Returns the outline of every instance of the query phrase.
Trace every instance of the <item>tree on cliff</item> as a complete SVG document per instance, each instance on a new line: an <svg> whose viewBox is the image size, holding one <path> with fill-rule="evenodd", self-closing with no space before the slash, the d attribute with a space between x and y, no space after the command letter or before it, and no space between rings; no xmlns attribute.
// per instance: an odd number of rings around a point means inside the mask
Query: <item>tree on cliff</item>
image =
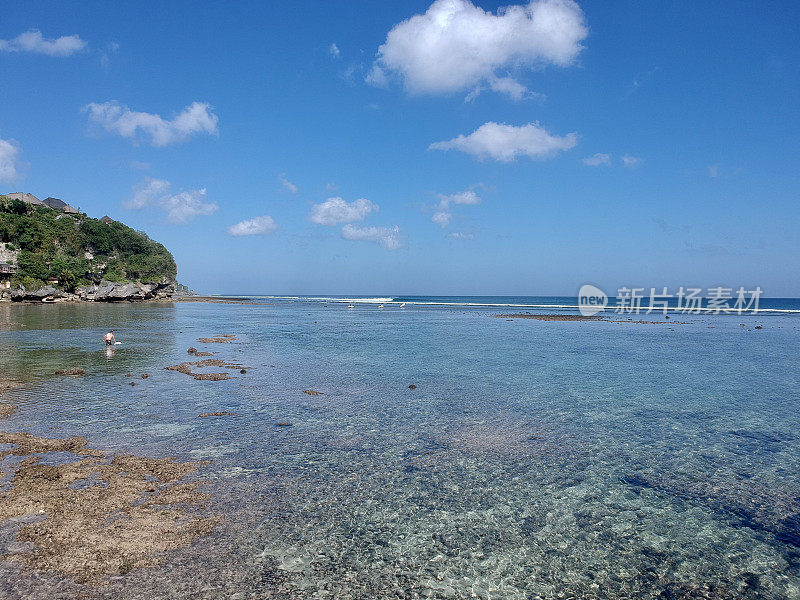
<svg viewBox="0 0 800 600"><path fill-rule="evenodd" d="M178 270L172 255L163 245L152 240L145 234L134 230L117 221L105 222L82 215L67 214L50 208L30 205L18 200L0 196L0 242L5 243L7 250L18 251L17 260L18 271L13 281L28 288L39 287L51 278L58 280L58 286L70 290L101 278L111 281L139 281L145 283L161 283L174 282Z"/></svg>

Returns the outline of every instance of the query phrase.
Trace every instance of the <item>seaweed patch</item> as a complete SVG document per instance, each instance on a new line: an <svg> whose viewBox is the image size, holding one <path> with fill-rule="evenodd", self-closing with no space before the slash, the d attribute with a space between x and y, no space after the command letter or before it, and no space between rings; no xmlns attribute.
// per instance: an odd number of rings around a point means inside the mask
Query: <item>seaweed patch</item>
<svg viewBox="0 0 800 600"><path fill-rule="evenodd" d="M198 537L208 534L219 521L216 517L202 517L192 509L202 507L208 495L198 491L199 482L184 482L184 478L204 463L179 462L172 458L146 458L119 454L110 459L101 451L88 448L85 438L51 439L37 437L27 433L0 433L0 442L16 446L0 454L1 459L11 455L25 457L17 466L9 487L0 494L0 522L26 516L41 517L34 521L28 520L17 530L17 540L33 544L28 548L4 554L3 559L18 562L28 567L72 577L77 583L102 585L106 576L124 574L136 568L155 566L164 560L164 552L187 546ZM79 459L56 466L40 464L41 458L49 452L71 452Z"/></svg>

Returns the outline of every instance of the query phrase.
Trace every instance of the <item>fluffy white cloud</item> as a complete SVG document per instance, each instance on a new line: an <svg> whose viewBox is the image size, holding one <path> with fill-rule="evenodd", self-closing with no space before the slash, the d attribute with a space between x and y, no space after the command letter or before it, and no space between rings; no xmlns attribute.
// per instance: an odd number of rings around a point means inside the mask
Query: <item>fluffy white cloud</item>
<svg viewBox="0 0 800 600"><path fill-rule="evenodd" d="M10 40L0 40L0 51L15 52L27 52L52 56L65 57L80 51L84 49L88 44L77 35L65 36L54 39L45 39L39 30L30 30Z"/></svg>
<svg viewBox="0 0 800 600"><path fill-rule="evenodd" d="M625 167L632 168L640 165L644 160L641 158L628 155L622 155L621 159Z"/></svg>
<svg viewBox="0 0 800 600"><path fill-rule="evenodd" d="M333 58L339 58L339 57L341 53L336 43L331 43L330 47L329 48L329 52Z"/></svg>
<svg viewBox="0 0 800 600"><path fill-rule="evenodd" d="M453 232L448 234L448 238L449 237L456 239L472 239L474 238L474 234L470 233L460 232Z"/></svg>
<svg viewBox="0 0 800 600"><path fill-rule="evenodd" d="M12 140L6 140L0 139L0 182L10 183L16 180L19 175L19 156L21 152L20 147Z"/></svg>
<svg viewBox="0 0 800 600"><path fill-rule="evenodd" d="M168 181L148 177L133 188L133 195L125 204L125 208L136 210L140 209L152 204L161 196L167 193L172 185Z"/></svg>
<svg viewBox="0 0 800 600"><path fill-rule="evenodd" d="M439 210L434 213L431 220L435 223L439 225L443 228L448 226L452 217L452 213L445 210Z"/></svg>
<svg viewBox="0 0 800 600"><path fill-rule="evenodd" d="M611 165L611 157L609 154L601 153L597 153L590 157L583 158L582 161L585 165L592 166Z"/></svg>
<svg viewBox="0 0 800 600"><path fill-rule="evenodd" d="M84 111L88 113L90 122L101 127L109 132L118 134L125 138L135 139L139 129L150 138L151 145L161 147L187 140L191 136L198 133L218 134L218 118L207 103L194 102L171 120L166 120L156 114L134 111L115 101L103 103L91 103L84 107Z"/></svg>
<svg viewBox="0 0 800 600"><path fill-rule="evenodd" d="M171 185L169 181L156 179L149 177L133 188L133 196L124 204L127 209L141 209L148 206L155 206L167 212L167 222L178 224L187 222L199 215L210 215L217 211L219 207L216 203L207 201L207 193L206 189L182 191L176 194L170 194Z"/></svg>
<svg viewBox="0 0 800 600"><path fill-rule="evenodd" d="M582 48L582 41L589 35L583 12L573 0L533 0L529 4L508 6L494 14L474 5L468 0L436 0L423 15L415 15L393 27L389 32L367 77L367 82L385 88L390 74L400 75L408 92L418 94L435 94L471 90L487 83L496 91L508 94L513 98L521 98L525 91L524 86L503 73L513 68L550 64L566 66L572 63Z"/></svg>
<svg viewBox="0 0 800 600"><path fill-rule="evenodd" d="M489 158L506 162L514 160L519 156L527 156L532 159L542 159L551 157L560 151L569 150L577 144L577 133L570 133L563 137L552 135L537 123L518 126L488 122L467 136L461 135L448 141L434 142L428 149L445 150L456 150L470 154L482 159Z"/></svg>
<svg viewBox="0 0 800 600"><path fill-rule="evenodd" d="M329 199L322 203L313 205L310 219L313 222L323 225L332 226L343 223L351 223L357 221L361 221L370 213L379 209L378 205L366 199L361 198L349 203L345 201L340 197L329 198Z"/></svg>
<svg viewBox="0 0 800 600"><path fill-rule="evenodd" d="M481 199L474 190L471 189L451 195L437 194L440 201L432 218L433 222L440 225L443 228L448 226L453 216L449 209L451 204L468 205L474 205L480 203Z"/></svg>
<svg viewBox="0 0 800 600"><path fill-rule="evenodd" d="M261 216L246 220L231 226L227 229L230 235L235 236L266 235L272 233L277 229L277 225L274 221L271 216Z"/></svg>
<svg viewBox="0 0 800 600"><path fill-rule="evenodd" d="M196 216L201 215L210 215L218 210L218 204L207 201L207 190L204 188L199 190L193 190L183 191L175 195L168 196L163 199L165 209L167 210L167 220L171 223L184 223L191 220Z"/></svg>
<svg viewBox="0 0 800 600"><path fill-rule="evenodd" d="M448 207L451 203L465 205L474 205L479 203L483 200L477 195L475 191L470 189L465 191L450 195L439 194L438 197L440 200L440 205L444 208Z"/></svg>
<svg viewBox="0 0 800 600"><path fill-rule="evenodd" d="M284 189L288 191L293 194L297 194L299 190L297 186L290 181L288 179L285 174L281 174L278 179Z"/></svg>
<svg viewBox="0 0 800 600"><path fill-rule="evenodd" d="M342 237L347 240L366 241L377 243L387 249L394 250L401 248L402 240L400 230L398 226L390 227L363 227L347 224L342 229Z"/></svg>

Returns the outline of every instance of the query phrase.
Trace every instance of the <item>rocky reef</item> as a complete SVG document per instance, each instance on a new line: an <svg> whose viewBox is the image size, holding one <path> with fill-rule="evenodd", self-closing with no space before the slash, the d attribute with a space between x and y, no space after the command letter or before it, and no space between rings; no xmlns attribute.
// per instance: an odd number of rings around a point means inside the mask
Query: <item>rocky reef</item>
<svg viewBox="0 0 800 600"><path fill-rule="evenodd" d="M100 284L78 287L72 293L50 286L46 286L33 290L29 290L22 286L16 289L3 290L0 294L0 301L31 302L73 302L82 301L105 302L160 300L170 299L175 293L175 283L152 283L130 282L124 283L102 282Z"/></svg>

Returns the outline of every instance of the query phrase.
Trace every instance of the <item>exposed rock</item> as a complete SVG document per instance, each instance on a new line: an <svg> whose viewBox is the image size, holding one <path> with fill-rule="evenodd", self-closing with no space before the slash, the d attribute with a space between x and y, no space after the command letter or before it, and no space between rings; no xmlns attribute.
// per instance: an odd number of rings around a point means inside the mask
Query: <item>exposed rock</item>
<svg viewBox="0 0 800 600"><path fill-rule="evenodd" d="M192 376L197 380L216 381L220 381L230 379L230 376L226 373L193 373Z"/></svg>
<svg viewBox="0 0 800 600"><path fill-rule="evenodd" d="M212 352L206 352L200 351L193 347L190 347L187 351L189 354L200 357L205 357L212 356Z"/></svg>
<svg viewBox="0 0 800 600"><path fill-rule="evenodd" d="M87 448L85 438L54 439L38 438L26 433L10 434L0 432L0 442L17 446L0 454L2 458L11 454L26 458L19 464L0 505L0 522L28 515L42 515L43 519L21 525L17 534L22 550L1 557L27 566L74 578L77 583L102 585L105 577L126 573L134 568L154 566L163 561L165 552L187 546L198 537L208 534L218 522L217 518L203 518L192 509L201 506L209 496L197 491L198 483L181 481L204 463L182 463L170 458L158 459L119 455L110 460L100 451ZM56 466L39 464L42 455L51 452L71 452L79 459Z"/></svg>
<svg viewBox="0 0 800 600"><path fill-rule="evenodd" d="M218 334L213 337L198 338L197 342L204 343L228 343L236 340L236 336L231 334Z"/></svg>
<svg viewBox="0 0 800 600"><path fill-rule="evenodd" d="M8 403L0 403L0 419L5 419L12 415L16 411L16 407L12 404Z"/></svg>
<svg viewBox="0 0 800 600"><path fill-rule="evenodd" d="M418 387L414 384L410 384L408 387L408 388L413 390L417 388Z"/></svg>
<svg viewBox="0 0 800 600"><path fill-rule="evenodd" d="M78 367L71 367L73 368L64 369L55 371L55 375L64 376L81 376L86 374L86 370L82 368Z"/></svg>
<svg viewBox="0 0 800 600"><path fill-rule="evenodd" d="M275 425L278 427L291 427L292 425L291 423L285 422L280 422Z"/></svg>
<svg viewBox="0 0 800 600"><path fill-rule="evenodd" d="M101 457L105 454L101 451L87 448L88 442L83 436L77 436L65 439L51 439L39 438L27 432L9 433L0 431L0 444L13 444L17 447L0 452L0 461L9 455L18 456L27 456L36 452L69 452L79 455Z"/></svg>
<svg viewBox="0 0 800 600"><path fill-rule="evenodd" d="M149 378L149 374L145 373L141 375L142 380L143 379L145 379Z"/></svg>
<svg viewBox="0 0 800 600"><path fill-rule="evenodd" d="M197 418L203 418L223 416L238 416L233 412L222 411L217 412L208 412L199 414Z"/></svg>
<svg viewBox="0 0 800 600"><path fill-rule="evenodd" d="M51 286L46 286L37 290L30 291L26 291L25 295L25 299L40 300L49 297L57 298L65 296L63 292Z"/></svg>
<svg viewBox="0 0 800 600"><path fill-rule="evenodd" d="M140 287L133 283L130 283L119 286L114 286L106 294L105 299L112 300L143 299L144 297L143 291Z"/></svg>
<svg viewBox="0 0 800 600"><path fill-rule="evenodd" d="M312 396L324 395L323 393L318 391L312 390L302 390L302 393Z"/></svg>
<svg viewBox="0 0 800 600"><path fill-rule="evenodd" d="M174 292L174 287L172 283L147 284L138 282L118 283L104 281L97 285L90 285L77 288L72 294L66 293L49 286L32 291L25 290L23 286L11 293L11 299L17 301L24 300L33 301L48 298L57 298L72 301L93 301L97 302L104 301L110 302L121 301L139 301L170 298Z"/></svg>
<svg viewBox="0 0 800 600"><path fill-rule="evenodd" d="M230 375L224 372L220 373L198 373L193 371L191 367L220 367L231 370L240 370L243 368L241 364L231 363L218 359L203 359L205 360L190 362L185 362L175 365L165 367L166 370L177 371L189 375L198 380L215 381L230 379Z"/></svg>

